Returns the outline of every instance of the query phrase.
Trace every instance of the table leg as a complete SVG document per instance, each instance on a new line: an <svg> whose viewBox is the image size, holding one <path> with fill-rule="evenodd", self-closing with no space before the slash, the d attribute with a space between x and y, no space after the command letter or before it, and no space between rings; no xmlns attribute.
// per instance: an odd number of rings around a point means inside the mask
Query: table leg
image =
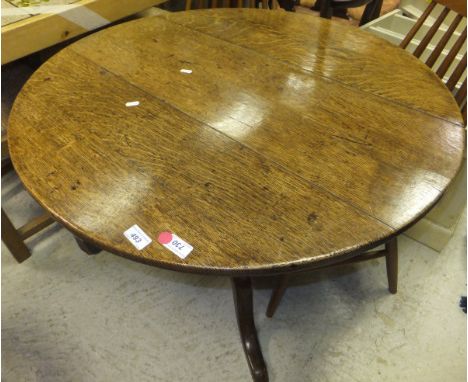
<svg viewBox="0 0 468 382"><path fill-rule="evenodd" d="M93 255L97 254L102 251L102 249L76 236L75 235L75 239L80 249L82 250L89 255Z"/></svg>
<svg viewBox="0 0 468 382"><path fill-rule="evenodd" d="M251 279L248 277L232 277L232 287L238 325L245 354L248 362L252 377L255 382L268 382L268 377L267 369L263 357L258 339L253 316L253 295Z"/></svg>

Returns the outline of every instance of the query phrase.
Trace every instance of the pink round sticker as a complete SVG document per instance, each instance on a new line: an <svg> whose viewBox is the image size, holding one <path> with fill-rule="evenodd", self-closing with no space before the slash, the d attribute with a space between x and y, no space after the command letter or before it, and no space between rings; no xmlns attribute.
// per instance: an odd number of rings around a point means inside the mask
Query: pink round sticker
<svg viewBox="0 0 468 382"><path fill-rule="evenodd" d="M167 231L163 232L161 232L158 237L158 242L162 244L167 244L171 242L172 238L172 233Z"/></svg>

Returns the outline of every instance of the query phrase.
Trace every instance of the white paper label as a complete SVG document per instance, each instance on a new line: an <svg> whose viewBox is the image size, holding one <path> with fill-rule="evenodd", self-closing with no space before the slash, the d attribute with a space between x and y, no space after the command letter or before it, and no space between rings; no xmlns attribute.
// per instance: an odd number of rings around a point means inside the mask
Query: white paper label
<svg viewBox="0 0 468 382"><path fill-rule="evenodd" d="M181 69L180 72L186 74L191 74L192 72L192 70L190 69Z"/></svg>
<svg viewBox="0 0 468 382"><path fill-rule="evenodd" d="M137 106L141 103L138 101L132 101L128 102L124 105L127 107L132 107Z"/></svg>
<svg viewBox="0 0 468 382"><path fill-rule="evenodd" d="M161 232L158 238L159 243L179 257L184 259L190 254L193 249L193 247L189 244L176 235L170 232Z"/></svg>
<svg viewBox="0 0 468 382"><path fill-rule="evenodd" d="M124 232L124 236L139 250L143 249L144 248L153 241L146 235L146 234L137 224L134 225Z"/></svg>

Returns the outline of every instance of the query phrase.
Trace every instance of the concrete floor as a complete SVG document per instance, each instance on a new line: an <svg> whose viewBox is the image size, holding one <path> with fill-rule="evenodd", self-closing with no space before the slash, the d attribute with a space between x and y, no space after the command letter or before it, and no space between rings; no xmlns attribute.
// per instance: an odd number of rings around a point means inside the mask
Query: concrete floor
<svg viewBox="0 0 468 382"><path fill-rule="evenodd" d="M78 249L71 234L63 228L53 226L28 241L34 255L22 264L17 264L2 243L2 382L129 381L249 381L250 377L238 334L228 278L177 273L139 264L104 252L96 256L87 256ZM380 260L302 275L287 292L274 318L269 320L264 315L270 292L268 279L258 284L255 293L256 322L271 381L305 382L374 381L451 382L466 381L466 316L458 306L460 295L466 294L466 211L453 238L442 253L437 253L403 235L400 240L400 289L395 297L387 293L384 261ZM2 179L2 204L17 225L41 211L22 188L13 172Z"/></svg>

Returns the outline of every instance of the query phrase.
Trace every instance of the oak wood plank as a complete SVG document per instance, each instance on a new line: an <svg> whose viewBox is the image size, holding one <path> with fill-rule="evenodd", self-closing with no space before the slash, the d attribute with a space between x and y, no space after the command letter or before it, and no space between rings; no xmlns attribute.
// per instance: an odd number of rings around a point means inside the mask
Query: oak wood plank
<svg viewBox="0 0 468 382"><path fill-rule="evenodd" d="M90 239L97 245L132 258L166 267L196 271L227 273L273 271L292 268L347 253L361 245L366 246L391 234L394 230L341 201L225 135L193 119L164 102L157 99L67 49L42 66L25 86L14 107L9 134L11 153L15 167L26 187L37 200L59 220L76 233ZM156 242L159 232L166 230L174 232L195 248L186 260L179 259ZM138 252L123 236L123 232L136 223L153 239L153 244ZM125 102L138 99L140 106L132 108L125 107ZM35 113L26 113L29 104L35 104ZM349 233L350 222L360 227ZM54 113L47 112L53 101ZM66 92L68 97L55 97ZM258 234L259 227L263 228L264 234Z"/></svg>
<svg viewBox="0 0 468 382"><path fill-rule="evenodd" d="M52 216L78 235L96 246L138 261L185 271L239 275L283 272L343 261L396 235L423 216L440 197L456 173L463 159L465 132L461 127L457 103L438 78L394 46L386 57L356 58L354 53L342 49L334 30L331 40L318 39L322 50L334 52L328 59L335 60L336 70L328 62L325 76L321 68L306 68L299 64L310 59L310 51L288 49L278 43L273 53L263 50L282 37L295 44L295 16L278 19L275 12L235 10L240 32L226 32L232 42L214 35L234 18L229 10L196 11L199 19L212 18L205 27L214 33L194 29L192 11L173 20L161 17L139 20L103 31L62 50L35 72L21 92L13 108L8 135L12 161L26 188ZM184 261L156 242L159 232L171 230L195 248ZM358 62L370 66L380 62L404 66L407 76L398 70L393 86L390 74L381 72L379 77L359 77L353 66ZM136 223L154 240L139 252L123 237L123 232ZM252 46L247 46L249 26L255 18L260 34L253 33ZM360 32L347 30L350 38L366 40ZM140 101L137 107L125 107L128 101ZM425 78L419 94L413 87ZM349 85L342 77L360 80ZM346 57L353 64L340 68ZM368 49L377 47L372 37ZM410 74L419 80L411 83ZM275 20L278 30L271 28Z"/></svg>
<svg viewBox="0 0 468 382"><path fill-rule="evenodd" d="M453 107L453 98L445 91L443 84L435 81L435 74L422 63L408 52L396 50L392 44L368 32L323 19L301 14L288 15L284 12L275 12L270 16L261 10L243 9L229 9L222 13L212 10L202 11L191 11L186 14L177 13L160 16L195 30L253 50L270 57L287 62L313 73L383 97L405 105L423 110L429 113L463 125L463 121L458 109ZM438 98L427 97L439 86ZM243 17L237 16L240 11Z"/></svg>
<svg viewBox="0 0 468 382"><path fill-rule="evenodd" d="M464 130L458 126L370 94L344 86L275 60L267 60L261 55L204 34L197 33L160 18L136 23L100 35L74 45L72 49L151 94L271 159L282 166L397 229L410 224L416 213L435 200L457 172L463 149ZM193 71L189 75L179 73L184 67ZM137 66L128 65L128 62L138 62ZM440 81L435 75L436 88ZM443 96L450 93L444 88ZM394 197L403 193L406 197ZM110 49L115 55L108 55Z"/></svg>

